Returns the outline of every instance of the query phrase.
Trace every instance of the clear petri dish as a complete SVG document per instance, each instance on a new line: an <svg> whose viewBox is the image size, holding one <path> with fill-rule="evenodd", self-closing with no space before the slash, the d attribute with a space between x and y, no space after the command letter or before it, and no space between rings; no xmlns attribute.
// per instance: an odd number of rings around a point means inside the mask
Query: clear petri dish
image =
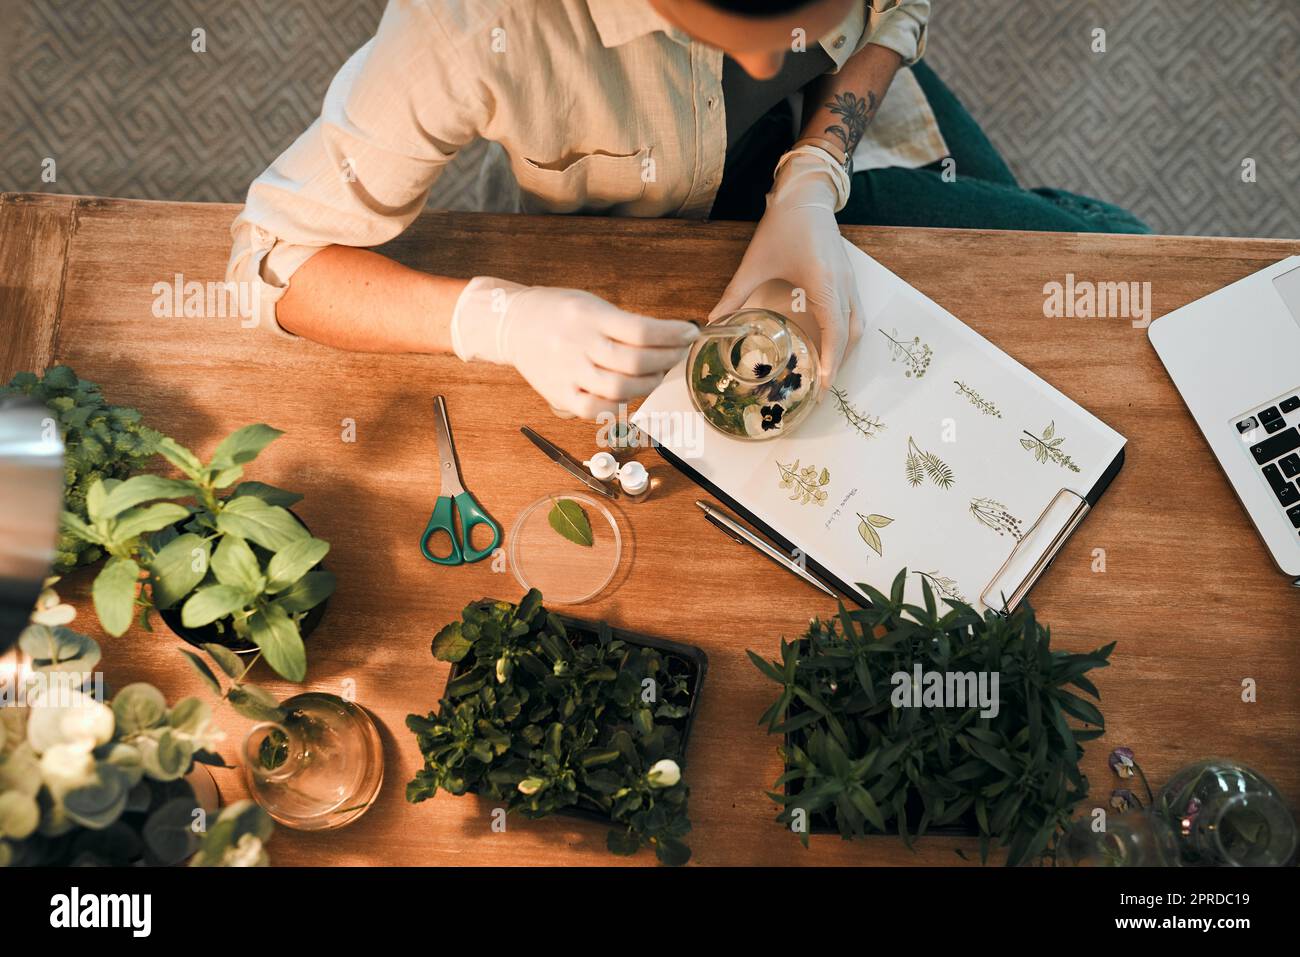
<svg viewBox="0 0 1300 957"><path fill-rule="evenodd" d="M622 550L622 535L616 518L602 502L581 493L557 492L542 497L523 510L510 530L508 547L511 570L522 589L538 588L547 605L577 604L592 600L608 586L618 569ZM591 525L593 542L590 547L577 544L560 535L549 523L549 513L560 499L572 500L583 508Z"/></svg>

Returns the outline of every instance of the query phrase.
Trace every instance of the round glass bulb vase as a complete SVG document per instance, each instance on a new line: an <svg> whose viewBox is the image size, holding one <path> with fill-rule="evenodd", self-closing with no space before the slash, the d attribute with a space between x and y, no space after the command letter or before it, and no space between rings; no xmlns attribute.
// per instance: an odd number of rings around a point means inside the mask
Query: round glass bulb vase
<svg viewBox="0 0 1300 957"><path fill-rule="evenodd" d="M815 406L820 393L818 353L813 342L798 324L769 309L747 308L720 318L704 326L687 359L687 384L694 407L713 428L730 437L748 440L773 439L795 428Z"/></svg>
<svg viewBox="0 0 1300 957"><path fill-rule="evenodd" d="M383 780L382 744L374 721L364 709L333 694L310 692L291 697L281 704L287 716L283 723L265 722L255 725L244 742L244 762L247 783L253 798L279 823L298 830L323 830L341 827L361 816L375 800Z"/></svg>
<svg viewBox="0 0 1300 957"><path fill-rule="evenodd" d="M1281 866L1287 864L1295 853L1297 838L1296 823L1283 797L1270 782L1253 769L1226 759L1207 759L1177 771L1157 797L1155 808L1173 829L1185 866Z"/></svg>
<svg viewBox="0 0 1300 957"><path fill-rule="evenodd" d="M1057 846L1056 865L1075 867L1127 867L1176 866L1180 863L1178 844L1171 828L1162 818L1146 810L1134 810L1097 819L1091 815L1075 820L1065 832Z"/></svg>

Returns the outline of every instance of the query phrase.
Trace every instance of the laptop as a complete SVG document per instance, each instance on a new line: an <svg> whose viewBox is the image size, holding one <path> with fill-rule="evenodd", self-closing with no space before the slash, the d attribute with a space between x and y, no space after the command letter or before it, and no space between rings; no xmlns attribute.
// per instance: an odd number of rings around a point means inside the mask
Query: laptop
<svg viewBox="0 0 1300 957"><path fill-rule="evenodd" d="M1300 256L1293 256L1157 319L1148 328L1149 338L1260 534L1278 568L1300 588Z"/></svg>

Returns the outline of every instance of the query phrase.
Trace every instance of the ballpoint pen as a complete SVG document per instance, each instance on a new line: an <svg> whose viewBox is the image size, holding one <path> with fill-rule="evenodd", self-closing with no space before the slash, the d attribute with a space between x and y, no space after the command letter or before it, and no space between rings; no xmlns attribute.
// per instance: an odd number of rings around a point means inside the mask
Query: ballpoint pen
<svg viewBox="0 0 1300 957"><path fill-rule="evenodd" d="M737 522L724 512L704 501L698 499L695 504L700 507L707 519L735 541L752 547L782 567L794 574L832 598L839 598L834 592L797 562L745 527Z"/></svg>

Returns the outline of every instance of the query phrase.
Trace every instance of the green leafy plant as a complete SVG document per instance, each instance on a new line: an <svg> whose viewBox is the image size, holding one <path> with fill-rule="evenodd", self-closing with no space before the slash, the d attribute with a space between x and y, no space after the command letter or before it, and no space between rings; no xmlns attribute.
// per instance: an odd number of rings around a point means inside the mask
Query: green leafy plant
<svg viewBox="0 0 1300 957"><path fill-rule="evenodd" d="M155 453L161 435L141 423L141 414L136 409L108 404L95 383L79 379L68 366L54 366L41 377L29 372L18 373L6 386L0 388L0 396L25 395L47 406L65 446L64 507L83 521L87 520L86 500L91 487L96 481L125 479L142 468ZM77 566L91 564L105 555L99 545L63 531L56 546L55 571L61 575Z"/></svg>
<svg viewBox="0 0 1300 957"><path fill-rule="evenodd" d="M143 475L124 480L96 479L87 494L87 519L65 510L62 526L79 539L97 545L110 556L93 585L94 608L105 630L116 636L123 634L135 618L148 630L150 611L179 608L182 627L193 630L212 627L220 643L257 647L272 668L287 680L302 681L306 672L306 655L301 633L301 620L335 590L334 575L317 567L330 548L327 542L314 538L288 508L302 497L260 482L240 482L245 466L282 432L261 423L241 428L222 441L207 464L171 438L160 439L157 450L185 476L180 479Z"/></svg>
<svg viewBox="0 0 1300 957"><path fill-rule="evenodd" d="M905 569L893 583L891 596L859 584L872 603L867 609L841 609L830 621L814 620L801 640L781 643L780 658L771 662L750 651L750 659L781 691L759 721L784 739L785 771L777 781L781 823L819 823L850 839L868 834L896 832L908 844L932 827L968 823L978 830L982 860L993 842L1008 848L1007 864L1031 863L1050 851L1076 804L1087 794L1087 781L1079 768L1083 742L1102 735L1105 721L1098 708L1069 688L1099 697L1086 672L1106 665L1114 643L1083 655L1051 649L1050 634L1026 604L1006 618L952 600L941 614L927 579L922 579L924 607L904 603ZM893 701L897 674L912 675L917 665L925 672L997 672L1000 677L997 715L981 717L981 707L898 707ZM1066 721L1070 716L1092 727L1075 729ZM800 834L806 845L809 827Z"/></svg>
<svg viewBox="0 0 1300 957"><path fill-rule="evenodd" d="M263 844L273 827L264 811L247 801L224 809L214 822L208 822L186 777L198 763L223 765L213 748L225 736L213 724L208 704L191 696L169 706L159 690L143 682L125 686L105 705L90 691L90 676L101 655L95 641L61 624L44 624L39 611L20 639L20 647L31 661L32 671L14 691L18 706L0 707L0 864L55 866L78 865L175 864L193 856L192 864L266 864Z"/></svg>
<svg viewBox="0 0 1300 957"><path fill-rule="evenodd" d="M592 547L594 541L591 524L585 511L577 502L571 499L561 499L556 501L548 516L549 525L565 539L585 547Z"/></svg>
<svg viewBox="0 0 1300 957"><path fill-rule="evenodd" d="M611 853L629 855L649 845L663 864L685 864L691 852L682 839L690 828L687 812L688 787L681 779L682 727L690 711L689 665L682 658L616 638L604 623L584 635L542 607L542 595L534 588L517 604L485 600L467 605L460 619L444 627L432 641L433 656L455 664L444 696L429 716L408 715L407 726L416 735L425 765L407 786L407 801L420 802L442 790L452 794L481 793L529 819L578 808L608 818L614 824L606 839Z"/></svg>

